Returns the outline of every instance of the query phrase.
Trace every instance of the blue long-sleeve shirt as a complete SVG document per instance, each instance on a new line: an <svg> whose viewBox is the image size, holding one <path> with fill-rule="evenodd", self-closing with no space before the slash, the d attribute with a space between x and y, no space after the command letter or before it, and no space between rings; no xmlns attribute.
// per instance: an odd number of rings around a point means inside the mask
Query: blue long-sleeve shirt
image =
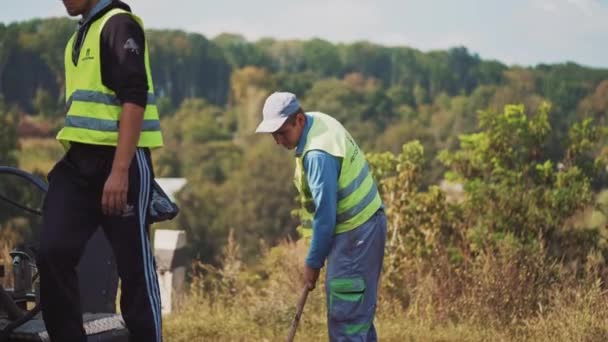
<svg viewBox="0 0 608 342"><path fill-rule="evenodd" d="M313 230L312 239L308 254L305 261L308 266L317 269L322 267L329 253L333 237L335 232L336 220L338 184L338 177L340 173L341 163L340 159L320 150L311 150L306 153L303 160L303 166L308 186L310 189L315 207L315 211L313 221ZM309 133L313 120L313 116L307 115L306 124L296 150L296 155L301 155Z"/></svg>

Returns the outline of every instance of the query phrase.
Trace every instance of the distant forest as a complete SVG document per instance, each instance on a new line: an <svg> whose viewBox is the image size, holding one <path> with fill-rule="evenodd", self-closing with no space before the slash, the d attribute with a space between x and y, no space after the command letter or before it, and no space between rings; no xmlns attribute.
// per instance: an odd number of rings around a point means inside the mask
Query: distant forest
<svg viewBox="0 0 608 342"><path fill-rule="evenodd" d="M153 153L157 176L186 177L189 185L177 195L183 209L175 224L189 232L191 255L214 261L232 228L246 255L255 255L264 243L276 244L280 239L294 235L296 222L291 213L295 207L294 190L290 187L293 164L290 153L281 153L268 137L254 135L253 131L260 119L263 99L274 90L289 90L299 95L305 110L326 112L342 121L366 152L400 152L404 143L417 139L424 147L424 170L421 183L422 190L443 180L447 168L435 158L443 150L453 150L459 146L459 136L478 131L478 111L502 112L506 104L522 104L530 116L547 104L552 133L547 143L549 158L557 161L567 152L562 144L572 123L590 118L594 124L605 125L608 112L608 69L594 69L571 63L552 65L542 64L532 67L509 66L498 61L484 60L464 47L426 52L407 47L387 47L369 42L336 44L320 39L289 41L266 39L251 42L236 34L221 34L211 40L200 34L171 30L148 30L147 34L155 90L161 115L166 147ZM0 165L19 165L31 152L25 142L32 137L52 138L62 123L65 99L63 57L65 45L77 25L74 20L53 18L0 25ZM36 129L24 130L23 121L33 122ZM58 146L51 138L47 145ZM49 169L38 169L43 175Z"/></svg>

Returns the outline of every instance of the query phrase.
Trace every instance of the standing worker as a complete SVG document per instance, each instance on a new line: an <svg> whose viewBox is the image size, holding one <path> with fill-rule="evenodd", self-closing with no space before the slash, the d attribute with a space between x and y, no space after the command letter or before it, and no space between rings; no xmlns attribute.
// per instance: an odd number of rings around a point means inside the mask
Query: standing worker
<svg viewBox="0 0 608 342"><path fill-rule="evenodd" d="M276 143L290 150L295 149L296 162L295 181L306 216L302 221L302 236L312 238L304 267L305 285L310 290L314 289L321 269L327 258L326 283L326 295L329 337L331 341L377 341L377 336L373 321L376 307L378 286L382 265L386 236L386 220L381 199L364 155L351 136L339 122L330 116L319 112L304 113L295 95L287 92L275 92L266 99L263 109L263 120L256 129L256 133L271 133Z"/></svg>
<svg viewBox="0 0 608 342"><path fill-rule="evenodd" d="M121 281L121 311L133 341L162 341L160 296L148 231L147 213L153 176L149 149L163 146L157 107L155 103L146 42L142 22L125 3L114 0L62 0L70 16L82 15L78 29L67 44L65 52L65 91L67 112L64 126L56 137L68 151L48 174L49 186L44 208L39 259L41 306L45 325L52 341L61 342L86 341L80 304L76 268L86 243L98 227L102 226L114 252Z"/></svg>

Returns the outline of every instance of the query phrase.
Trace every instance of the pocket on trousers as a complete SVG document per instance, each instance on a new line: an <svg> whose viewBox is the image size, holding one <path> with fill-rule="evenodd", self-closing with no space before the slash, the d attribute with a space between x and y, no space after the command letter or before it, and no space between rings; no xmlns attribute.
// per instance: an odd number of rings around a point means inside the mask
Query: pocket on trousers
<svg viewBox="0 0 608 342"><path fill-rule="evenodd" d="M351 278L337 278L329 281L330 292L329 309L330 318L336 321L347 321L353 319L361 308L366 288L364 279L361 277L355 277Z"/></svg>

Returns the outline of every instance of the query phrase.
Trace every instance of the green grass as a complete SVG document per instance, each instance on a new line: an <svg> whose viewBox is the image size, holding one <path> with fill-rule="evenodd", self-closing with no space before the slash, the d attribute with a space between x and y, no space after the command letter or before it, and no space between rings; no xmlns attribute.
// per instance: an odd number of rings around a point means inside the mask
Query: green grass
<svg viewBox="0 0 608 342"><path fill-rule="evenodd" d="M167 341L284 341L287 336L303 280L300 270L306 251L305 243L285 243L272 249L259 258L259 263L252 267L246 267L238 258L238 247L231 241L226 249L223 267L216 268L204 265L195 265L192 282L185 296L180 299L173 313L164 318L164 336ZM562 287L546 287L547 301L532 313L525 316L514 316L506 320L499 315L489 315L485 302L470 293L463 292L462 297L454 299L456 304L449 315L441 315L438 306L426 300L434 285L430 282L419 284L409 303L404 307L401 301L382 288L375 323L380 341L410 342L415 341L448 342L522 341L539 342L608 341L608 297L600 280L591 281L581 280ZM324 281L322 272L317 289L309 295L296 336L296 341L327 341ZM518 312L504 301L505 311ZM479 303L471 306L458 306L458 303ZM403 290L410 289L411 284L403 284ZM492 308L497 312L503 308Z"/></svg>
<svg viewBox="0 0 608 342"><path fill-rule="evenodd" d="M431 322L408 317L406 312L399 314L389 313L381 307L376 319L376 325L380 341L426 341L441 342L524 341L537 342L608 341L607 303L603 295L601 300L595 304L580 302L569 307L561 307L555 311L541 316L499 327L482 322L470 323ZM192 301L188 303L175 313L165 318L164 325L165 340L172 341L284 341L289 331L290 320L278 322L270 318L278 313L269 305L266 309L269 320L263 321L247 307L247 303L237 303L229 307L210 307L209 303ZM296 341L327 341L325 314L324 308L305 308L296 336ZM317 292L312 297L321 297L323 293Z"/></svg>

